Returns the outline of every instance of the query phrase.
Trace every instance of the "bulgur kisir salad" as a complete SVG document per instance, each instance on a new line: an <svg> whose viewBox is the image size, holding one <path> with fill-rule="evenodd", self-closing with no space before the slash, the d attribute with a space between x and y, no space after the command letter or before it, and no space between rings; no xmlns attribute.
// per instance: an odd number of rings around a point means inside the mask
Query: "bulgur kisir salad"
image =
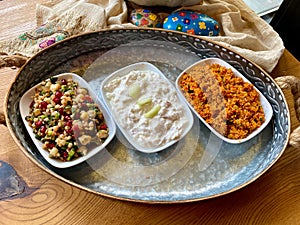
<svg viewBox="0 0 300 225"><path fill-rule="evenodd" d="M261 104L259 94L251 83L246 82L240 77L236 76L230 68L227 68L218 64L213 64L211 65L201 66L199 65L194 67L183 75L179 85L188 102L192 105L196 112L210 125L217 131L229 139L241 139L246 137L256 129L262 125L265 120L264 110Z"/></svg>
<svg viewBox="0 0 300 225"><path fill-rule="evenodd" d="M86 88L79 87L78 83L70 78L66 79L59 79L55 76L43 81L35 91L32 102L30 104L29 115L25 118L29 125L33 130L35 137L43 143L43 148L49 152L49 157L64 161L70 161L86 154L89 149L94 146L99 145L108 137L109 131L102 113L89 94Z"/></svg>

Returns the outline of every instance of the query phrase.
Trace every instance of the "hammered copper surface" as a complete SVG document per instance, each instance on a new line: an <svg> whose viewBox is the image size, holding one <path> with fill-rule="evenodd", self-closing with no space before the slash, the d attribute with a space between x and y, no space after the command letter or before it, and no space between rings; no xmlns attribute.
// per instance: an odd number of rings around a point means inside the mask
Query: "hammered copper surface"
<svg viewBox="0 0 300 225"><path fill-rule="evenodd" d="M92 192L114 198L132 201L151 203L155 202L166 203L196 201L210 198L226 194L241 188L255 180L276 162L283 152L287 145L290 129L289 111L283 94L272 78L253 63L234 52L217 44L195 36L155 29L122 29L101 31L78 36L60 42L46 49L30 59L28 63L21 69L7 96L7 114L12 133L24 148L21 149L38 165L53 175L71 184ZM223 143L220 151L215 160L207 170L199 172L199 163L209 136L210 132L197 118L190 133L180 142L158 153L148 154L142 153L132 150L120 132L106 149L91 159L77 166L66 169L57 169L47 163L35 147L22 123L18 107L21 96L33 85L50 76L65 72L74 72L79 74L88 82L99 95L99 85L105 76L122 67L140 61L147 61L152 63L160 69L173 83L182 70L198 60L211 57L215 57L223 59L237 69L261 91L272 105L274 115L268 126L255 138L245 143L238 145Z"/></svg>

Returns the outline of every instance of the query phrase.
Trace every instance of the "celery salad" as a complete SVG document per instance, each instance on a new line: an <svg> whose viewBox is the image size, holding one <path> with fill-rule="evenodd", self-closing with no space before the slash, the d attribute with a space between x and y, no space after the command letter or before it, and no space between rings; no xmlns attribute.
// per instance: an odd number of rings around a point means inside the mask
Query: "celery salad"
<svg viewBox="0 0 300 225"><path fill-rule="evenodd" d="M121 127L128 132L134 141L144 148L157 148L171 141L180 139L185 130L188 125L188 120L183 106L180 101L174 88L157 73L150 71L144 71L134 70L124 76L113 79L104 86L104 89L112 111Z"/></svg>
<svg viewBox="0 0 300 225"><path fill-rule="evenodd" d="M43 143L43 148L49 152L49 157L55 158L62 161L70 161L86 154L89 149L104 142L109 134L108 128L102 113L89 94L86 88L79 87L78 83L70 79L59 79L54 76L42 82L35 92L30 106L29 115L25 117L29 125L33 130L35 137Z"/></svg>

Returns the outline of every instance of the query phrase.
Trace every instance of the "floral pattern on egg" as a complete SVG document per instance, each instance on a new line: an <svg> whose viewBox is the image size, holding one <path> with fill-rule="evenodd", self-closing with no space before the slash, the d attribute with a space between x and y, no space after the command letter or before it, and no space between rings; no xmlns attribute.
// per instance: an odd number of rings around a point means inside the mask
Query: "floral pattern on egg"
<svg viewBox="0 0 300 225"><path fill-rule="evenodd" d="M179 10L181 11L174 12L164 19L163 24L163 28L165 29L178 31L185 32L191 34L193 34L205 36L215 36L219 35L220 29L219 23L217 21L210 17L205 14L203 14L189 10Z"/></svg>
<svg viewBox="0 0 300 225"><path fill-rule="evenodd" d="M156 14L147 9L136 9L132 11L131 16L131 22L135 25L141 27L161 27L161 18Z"/></svg>

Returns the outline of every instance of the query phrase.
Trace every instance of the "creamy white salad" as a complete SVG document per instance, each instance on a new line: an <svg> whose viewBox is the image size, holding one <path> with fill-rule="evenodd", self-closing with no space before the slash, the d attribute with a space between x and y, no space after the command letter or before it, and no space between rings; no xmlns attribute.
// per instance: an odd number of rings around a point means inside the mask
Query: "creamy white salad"
<svg viewBox="0 0 300 225"><path fill-rule="evenodd" d="M109 102L111 110L118 123L132 138L136 143L145 148L156 148L162 146L171 141L180 139L181 136L188 125L188 119L184 108L177 95L175 88L158 74L152 71L133 70L129 74L113 79L104 86L105 96Z"/></svg>

